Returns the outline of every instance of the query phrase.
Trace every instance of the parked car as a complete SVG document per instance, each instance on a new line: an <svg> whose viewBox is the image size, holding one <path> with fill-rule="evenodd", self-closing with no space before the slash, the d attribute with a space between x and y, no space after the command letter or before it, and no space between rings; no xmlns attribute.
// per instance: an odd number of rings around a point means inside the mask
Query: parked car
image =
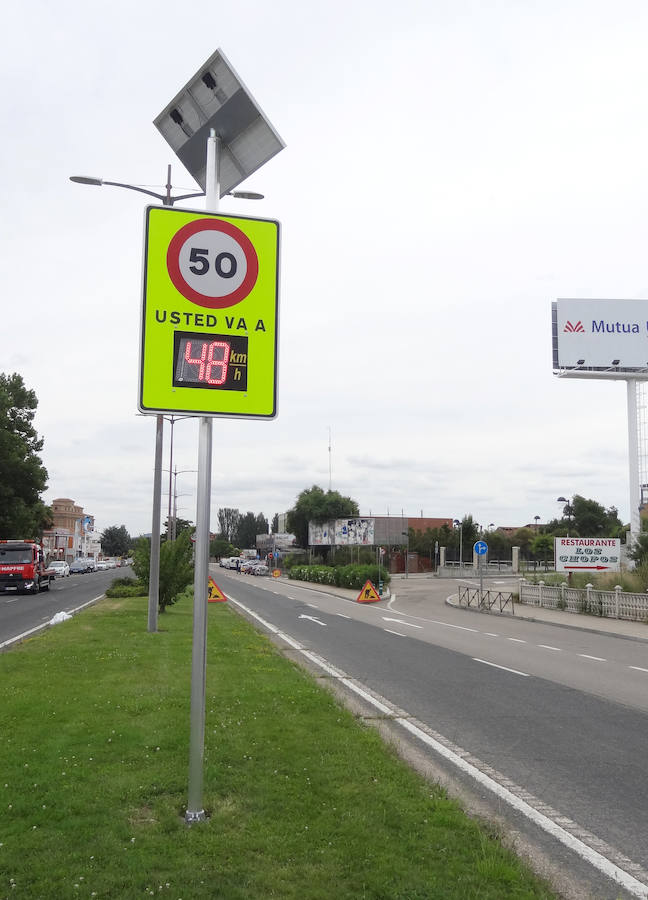
<svg viewBox="0 0 648 900"><path fill-rule="evenodd" d="M66 577L70 575L70 565L64 560L55 560L50 562L48 568L54 571L57 577Z"/></svg>
<svg viewBox="0 0 648 900"><path fill-rule="evenodd" d="M268 566L264 564L261 564L256 566L252 569L251 574L256 576L263 575L268 575L270 570Z"/></svg>
<svg viewBox="0 0 648 900"><path fill-rule="evenodd" d="M70 574L76 574L81 573L85 574L88 570L87 561L85 558L77 558L70 564L69 569Z"/></svg>

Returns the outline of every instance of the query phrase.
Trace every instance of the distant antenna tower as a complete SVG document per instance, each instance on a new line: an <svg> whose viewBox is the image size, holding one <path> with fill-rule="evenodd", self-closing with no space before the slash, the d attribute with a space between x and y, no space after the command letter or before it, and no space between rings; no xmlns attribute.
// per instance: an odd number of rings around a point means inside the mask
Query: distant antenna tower
<svg viewBox="0 0 648 900"><path fill-rule="evenodd" d="M331 429L329 425L329 442L328 446L329 460L329 487L328 489L331 493L332 485L332 471L331 448Z"/></svg>

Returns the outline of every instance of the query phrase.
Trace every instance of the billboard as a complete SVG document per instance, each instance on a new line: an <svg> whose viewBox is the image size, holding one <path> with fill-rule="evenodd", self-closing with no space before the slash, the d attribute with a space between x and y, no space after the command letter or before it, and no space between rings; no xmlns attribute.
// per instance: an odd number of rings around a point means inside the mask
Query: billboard
<svg viewBox="0 0 648 900"><path fill-rule="evenodd" d="M347 518L328 521L323 523L309 522L309 546L374 545L374 518Z"/></svg>
<svg viewBox="0 0 648 900"><path fill-rule="evenodd" d="M335 520L335 526L334 545L372 545L374 542L374 522L373 518L349 518Z"/></svg>
<svg viewBox="0 0 648 900"><path fill-rule="evenodd" d="M605 571L620 571L620 539L614 538L583 538L555 537L555 568L557 572L586 571L600 572Z"/></svg>
<svg viewBox="0 0 648 900"><path fill-rule="evenodd" d="M648 300L582 299L559 299L552 304L552 324L553 368L620 372L627 371L648 370Z"/></svg>

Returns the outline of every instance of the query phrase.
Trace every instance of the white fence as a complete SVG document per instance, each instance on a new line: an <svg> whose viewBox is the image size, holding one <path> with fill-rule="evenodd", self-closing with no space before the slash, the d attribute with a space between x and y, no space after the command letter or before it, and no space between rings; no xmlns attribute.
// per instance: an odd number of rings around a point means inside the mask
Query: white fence
<svg viewBox="0 0 648 900"><path fill-rule="evenodd" d="M627 620L648 622L648 594L623 592L620 586L611 591L596 590L591 585L583 589L570 587L564 583L557 585L547 585L542 582L529 584L524 578L519 581L519 602L528 605L548 608L561 609L567 612L580 613Z"/></svg>

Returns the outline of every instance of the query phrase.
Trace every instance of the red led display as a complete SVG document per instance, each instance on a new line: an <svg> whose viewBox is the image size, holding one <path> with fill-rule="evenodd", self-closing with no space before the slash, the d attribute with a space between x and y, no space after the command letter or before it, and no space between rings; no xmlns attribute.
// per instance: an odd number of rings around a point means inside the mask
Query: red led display
<svg viewBox="0 0 648 900"><path fill-rule="evenodd" d="M176 332L174 336L174 349L173 382L174 387L183 387L247 391L248 338L238 335L204 334L185 332Z"/></svg>

